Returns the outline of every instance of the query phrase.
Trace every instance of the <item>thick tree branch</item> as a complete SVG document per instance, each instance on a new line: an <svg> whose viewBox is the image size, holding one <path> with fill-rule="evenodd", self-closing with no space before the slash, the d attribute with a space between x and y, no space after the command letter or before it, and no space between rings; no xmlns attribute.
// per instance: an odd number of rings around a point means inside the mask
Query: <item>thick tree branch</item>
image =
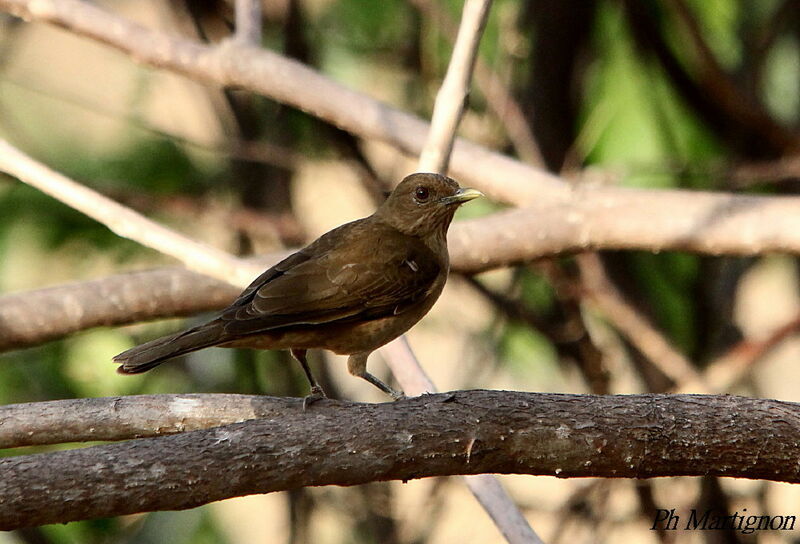
<svg viewBox="0 0 800 544"><path fill-rule="evenodd" d="M778 401L727 396L673 395L595 396L485 391L470 391L430 395L378 405L324 401L303 412L298 401L288 401L282 414L216 428L73 450L0 459L0 530L42 524L155 510L189 508L224 498L315 485L353 485L374 481L456 474L509 473L585 477L591 476L637 478L685 475L711 475L800 482L796 456L800 431L800 405Z"/></svg>
<svg viewBox="0 0 800 544"><path fill-rule="evenodd" d="M772 252L800 253L800 198L735 195L706 192L643 190L615 188L584 188L573 191L568 199L560 204L542 203L498 213L479 219L460 222L452 227L449 241L455 269L467 273L473 273L550 255L588 250L608 250L631 249L651 251L688 251L716 255L726 254L751 255Z"/></svg>

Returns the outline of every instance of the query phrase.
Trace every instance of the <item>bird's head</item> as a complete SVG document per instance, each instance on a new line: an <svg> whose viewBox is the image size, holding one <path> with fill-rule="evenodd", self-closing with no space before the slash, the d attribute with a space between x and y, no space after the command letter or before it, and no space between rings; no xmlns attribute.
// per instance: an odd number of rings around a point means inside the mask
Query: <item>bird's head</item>
<svg viewBox="0 0 800 544"><path fill-rule="evenodd" d="M457 208L462 204L483 195L475 189L461 188L455 180L443 175L432 173L415 173L404 178L375 213L380 219L406 234L423 237L438 234L445 234Z"/></svg>

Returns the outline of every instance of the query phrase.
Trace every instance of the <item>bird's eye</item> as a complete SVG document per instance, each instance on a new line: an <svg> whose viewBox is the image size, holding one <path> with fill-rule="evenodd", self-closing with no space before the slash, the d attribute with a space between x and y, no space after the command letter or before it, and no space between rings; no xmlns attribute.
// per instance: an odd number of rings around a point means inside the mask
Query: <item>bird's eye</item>
<svg viewBox="0 0 800 544"><path fill-rule="evenodd" d="M419 202L425 202L429 197L429 188L422 186L418 186L415 190L415 199Z"/></svg>

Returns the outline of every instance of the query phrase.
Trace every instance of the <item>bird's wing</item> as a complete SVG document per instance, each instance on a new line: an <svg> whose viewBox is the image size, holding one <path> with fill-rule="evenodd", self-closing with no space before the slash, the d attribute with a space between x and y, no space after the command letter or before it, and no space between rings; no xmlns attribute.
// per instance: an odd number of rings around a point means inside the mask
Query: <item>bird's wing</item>
<svg viewBox="0 0 800 544"><path fill-rule="evenodd" d="M368 222L358 221L335 229L301 251L292 255L260 276L221 316L227 334L245 335L287 326L339 322L354 319L371 319L400 314L428 294L442 270L442 264L435 254L419 240L401 235L397 231L383 232L386 227ZM362 237L368 230L371 243L365 244Z"/></svg>

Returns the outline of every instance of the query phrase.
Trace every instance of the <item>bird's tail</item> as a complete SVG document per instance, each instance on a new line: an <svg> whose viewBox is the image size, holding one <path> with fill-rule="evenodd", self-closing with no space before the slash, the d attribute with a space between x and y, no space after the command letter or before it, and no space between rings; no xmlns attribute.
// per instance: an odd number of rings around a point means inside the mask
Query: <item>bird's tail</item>
<svg viewBox="0 0 800 544"><path fill-rule="evenodd" d="M122 365L116 370L123 374L135 374L144 372L174 357L219 344L224 342L222 324L213 321L206 324L171 335L159 338L132 348L115 356L113 360Z"/></svg>

